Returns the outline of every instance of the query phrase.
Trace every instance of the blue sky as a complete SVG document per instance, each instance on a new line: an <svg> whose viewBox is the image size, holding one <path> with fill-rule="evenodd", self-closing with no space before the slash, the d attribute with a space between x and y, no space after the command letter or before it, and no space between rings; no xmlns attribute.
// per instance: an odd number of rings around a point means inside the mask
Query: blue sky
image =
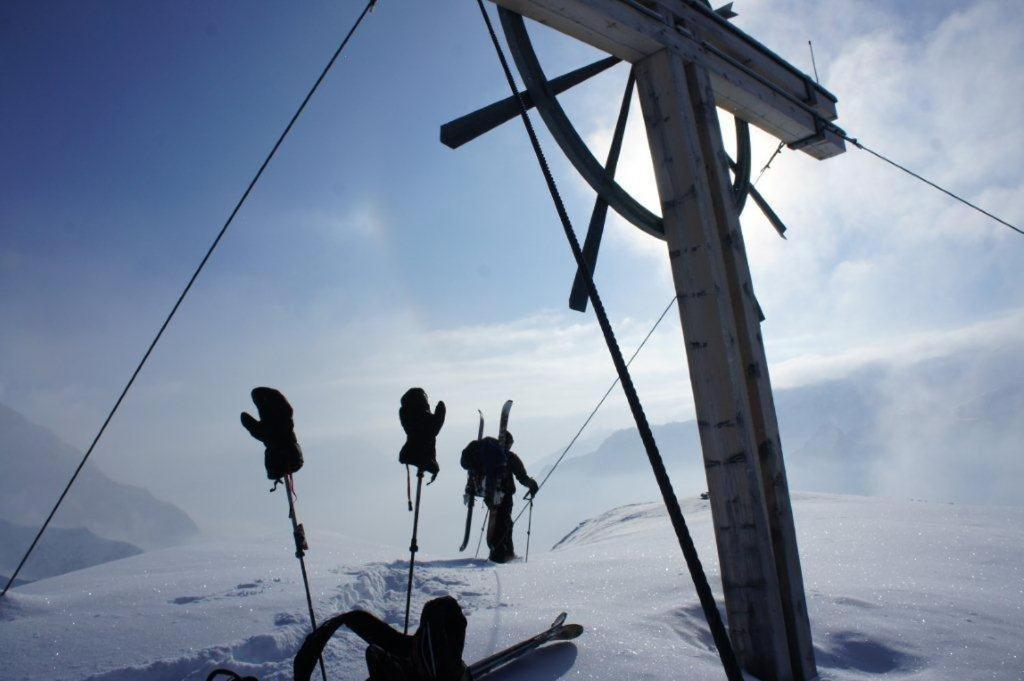
<svg viewBox="0 0 1024 681"><path fill-rule="evenodd" d="M186 505L210 491L190 483L189 472L211 461L227 469L255 456L234 420L253 384L276 384L296 403L303 440L326 449L348 437L372 442L389 456L401 436L394 413L403 388L416 383L450 403L449 449L471 436L478 406L495 414L505 396L517 399L517 440L530 456L545 456L567 439L614 375L592 317L566 311L572 261L520 124L514 122L455 152L438 143L439 124L508 94L474 2L413 3L381 1L322 87L245 206L96 454L99 463ZM0 15L0 319L0 400L84 447L198 258L363 3L119 2L7 3ZM1021 340L1023 240L854 150L824 164L787 150L759 186L790 227L790 241L780 241L751 207L743 221L776 384L820 381L873 361L910 361L918 355ZM1018 2L767 1L737 3L738 23L798 65L809 67L805 41L814 40L823 83L839 96L840 123L854 135L1017 222L1022 222L1024 132L1013 123L1024 102L1024 10ZM663 245L612 219L597 279L628 352L672 295ZM655 422L684 418L693 412L677 320L673 314L637 364L637 381ZM603 157L626 75L620 66L563 99L581 132ZM649 205L658 207L636 105L619 177ZM559 73L600 55L534 25L533 34L549 74ZM593 196L543 136L578 231L586 226ZM629 415L617 399L596 428L623 427ZM754 161L767 158L775 143L758 134Z"/></svg>

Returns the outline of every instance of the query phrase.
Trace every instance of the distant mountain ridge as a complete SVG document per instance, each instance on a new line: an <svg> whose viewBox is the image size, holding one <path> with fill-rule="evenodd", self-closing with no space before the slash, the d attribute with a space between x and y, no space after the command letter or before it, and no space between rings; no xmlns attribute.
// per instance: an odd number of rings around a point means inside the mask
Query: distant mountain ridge
<svg viewBox="0 0 1024 681"><path fill-rule="evenodd" d="M19 575L19 582L42 579L142 553L141 549L128 543L104 539L84 528L70 528L52 527L45 534ZM23 554L24 549L29 546L38 528L16 525L0 519L0 572L8 576L15 569Z"/></svg>
<svg viewBox="0 0 1024 681"><path fill-rule="evenodd" d="M198 534L198 528L189 516L175 505L158 499L144 488L115 482L91 461L83 470L53 521L54 527L83 528L101 539L112 540L147 549L173 545ZM0 404L0 498L0 518L14 525L36 527L44 519L81 457L81 452L63 442L50 430L32 423L11 408Z"/></svg>
<svg viewBox="0 0 1024 681"><path fill-rule="evenodd" d="M944 363L924 362L897 369L870 367L845 378L774 391L790 488L798 491L882 496L925 497L935 500L969 503L1021 504L1013 475L1004 474L1008 468L1019 470L1024 480L1024 383L1010 373L1003 378L997 371L981 380L961 363L948 358ZM643 446L635 427L614 431L590 451L564 460L544 491L546 506L559 518L571 520L599 512L601 506L635 503L660 497ZM652 426L653 433L678 495L690 495L707 489L697 423L690 420ZM970 393L963 386L969 385L978 392Z"/></svg>

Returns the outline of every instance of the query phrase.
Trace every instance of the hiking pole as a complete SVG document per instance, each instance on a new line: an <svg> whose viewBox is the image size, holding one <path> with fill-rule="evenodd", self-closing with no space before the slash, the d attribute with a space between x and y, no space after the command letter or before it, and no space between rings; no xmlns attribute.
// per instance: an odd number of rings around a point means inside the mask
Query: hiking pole
<svg viewBox="0 0 1024 681"><path fill-rule="evenodd" d="M304 557L305 553L308 548L303 525L297 521L297 516L294 501L294 484L291 474L284 477L289 509L289 516L292 525L296 551L295 555L299 560L312 629L316 631L317 625ZM328 681L322 654L319 659L321 674L323 681Z"/></svg>
<svg viewBox="0 0 1024 681"><path fill-rule="evenodd" d="M415 503L413 531L410 547L410 552L409 571L405 612L404 633L408 634L411 600L411 593L413 582L415 556L418 549L417 541L418 523L423 478L424 474L423 469L418 469Z"/></svg>
<svg viewBox="0 0 1024 681"><path fill-rule="evenodd" d="M268 479L274 482L271 492L275 490L280 482L284 480L295 545L295 554L299 561L312 628L314 632L317 626L304 556L308 548L303 526L298 521L294 503L295 495L292 474L302 468L304 460L294 428L293 409L281 391L268 387L256 387L251 392L252 399L258 410L260 420L245 411L240 414L241 425L257 440L265 445L264 462ZM319 659L322 679L328 681L322 655Z"/></svg>
<svg viewBox="0 0 1024 681"><path fill-rule="evenodd" d="M533 497L531 494L528 500L528 515L527 538L524 562L528 562L529 550L532 525Z"/></svg>
<svg viewBox="0 0 1024 681"><path fill-rule="evenodd" d="M479 558L479 553L481 548L484 535L484 531L487 526L489 515L490 508L485 511L485 515L482 523L479 537L478 541L478 545L476 549L475 558Z"/></svg>

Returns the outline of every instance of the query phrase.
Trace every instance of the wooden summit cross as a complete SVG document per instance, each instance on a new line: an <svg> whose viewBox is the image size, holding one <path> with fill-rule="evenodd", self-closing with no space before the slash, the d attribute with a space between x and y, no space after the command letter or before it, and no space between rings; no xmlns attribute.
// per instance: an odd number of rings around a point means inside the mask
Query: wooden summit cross
<svg viewBox="0 0 1024 681"><path fill-rule="evenodd" d="M761 314L754 293L715 105L820 160L844 152L843 132L829 122L836 118L836 99L807 76L727 21L733 16L728 5L716 12L702 0L491 0L509 12L500 13L509 44L528 89L523 100L538 109L562 149L599 194L595 216L604 201L642 229L666 240L681 318L710 497L730 636L742 667L765 680L811 679L817 676L791 505L775 409L760 329ZM622 110L627 111L634 76L639 94L662 208L661 219L642 208L615 183L616 142L604 168L597 165L554 100L554 95L621 60L634 65ZM528 17L613 55L609 58L548 82L540 70L518 15ZM518 114L518 103L506 100L442 126L442 141L454 148ZM594 267L603 214L595 231L593 219L587 241L589 265ZM767 206L756 192L751 194L764 211Z"/></svg>

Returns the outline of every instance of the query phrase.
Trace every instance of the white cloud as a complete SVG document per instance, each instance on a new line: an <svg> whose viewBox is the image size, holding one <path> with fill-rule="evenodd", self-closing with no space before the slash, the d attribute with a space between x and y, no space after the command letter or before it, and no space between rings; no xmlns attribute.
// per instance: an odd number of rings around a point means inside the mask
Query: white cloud
<svg viewBox="0 0 1024 681"><path fill-rule="evenodd" d="M830 354L885 335L973 322L995 310L1018 308L1024 301L1018 273L1024 266L1024 246L1019 236L851 146L845 155L822 163L786 149L758 186L790 228L788 242L778 238L750 202L742 220L758 296L769 318L768 336L780 341L816 335ZM839 95L840 124L862 141L1011 220L1024 222L1024 166L1019 158L1024 132L1007 114L1024 108L1024 4L992 1L972 2L942 16L943 6L923 6L911 22L902 6L859 1L815 3L780 0L742 7L739 24L798 65L809 65L805 42L814 38L824 83ZM600 160L605 156L624 79L621 68L586 85L598 94L576 95L575 121ZM670 281L663 245L615 217L610 219L603 258L626 257L637 271ZM649 207L658 206L638 105L635 101L617 179ZM754 133L755 174L776 145L770 137ZM593 193L578 177L573 188L585 197ZM722 120L727 139L732 125Z"/></svg>
<svg viewBox="0 0 1024 681"><path fill-rule="evenodd" d="M321 207L299 212L292 221L317 234L328 242L343 246L349 245L354 239L366 241L374 245L381 246L385 245L388 232L388 220L382 208L373 200L366 198L340 210L331 210Z"/></svg>

